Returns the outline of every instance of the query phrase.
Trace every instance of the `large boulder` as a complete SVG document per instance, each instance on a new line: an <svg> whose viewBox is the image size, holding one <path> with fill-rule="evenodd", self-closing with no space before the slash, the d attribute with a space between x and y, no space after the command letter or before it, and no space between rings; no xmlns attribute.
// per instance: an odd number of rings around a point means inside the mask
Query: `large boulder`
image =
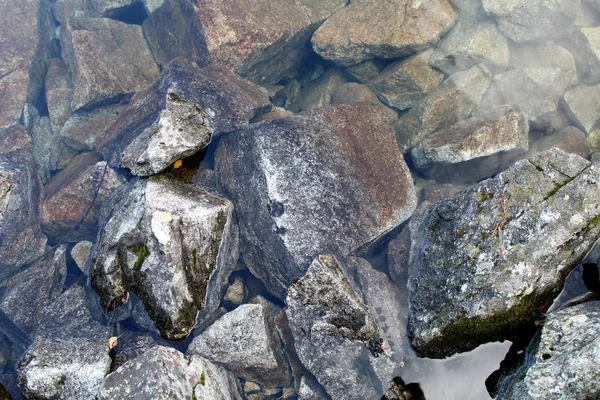
<svg viewBox="0 0 600 400"><path fill-rule="evenodd" d="M224 138L217 149L215 168L219 185L233 202L239 219L242 251L245 263L253 273L265 282L268 290L283 298L291 278L302 276L315 256L324 251L347 254L374 243L408 218L416 206L416 197L410 173L394 141L394 134L384 108L370 105L340 105L276 120L263 122Z"/></svg>
<svg viewBox="0 0 600 400"><path fill-rule="evenodd" d="M141 300L163 336L170 339L180 339L187 336L195 324L198 312L202 311L201 321L216 310L238 257L237 232L232 216L233 208L229 201L198 187L166 176L159 176L146 179L139 179L125 196L99 235L98 243L92 261L92 286L100 294L102 307L110 313L124 302L128 291L133 291Z"/></svg>
<svg viewBox="0 0 600 400"><path fill-rule="evenodd" d="M240 78L223 67L211 66L201 69L183 60L175 60L166 67L161 76L152 86L137 94L127 109L119 117L98 139L96 147L105 157L112 166L122 166L128 168L137 175L145 176L157 173L165 169L175 161L195 153L199 149L207 146L213 136L247 127L250 120L271 108L266 90Z"/></svg>
<svg viewBox="0 0 600 400"><path fill-rule="evenodd" d="M276 0L265 2L261 0L237 0L226 2L215 0L205 0L199 5L189 0L166 1L144 24L145 34L159 63L164 66L175 57L182 56L202 66L212 63L223 65L254 82L274 84L294 71L311 51L308 45L311 36L320 23L335 11L346 5L346 0L327 0L323 1L305 0L296 1Z"/></svg>
<svg viewBox="0 0 600 400"><path fill-rule="evenodd" d="M529 326L558 292L566 275L581 259L600 236L600 208L599 167L576 155L553 149L517 163L494 178L483 182L450 198L437 203L412 218L409 226L411 242L409 256L411 303L409 332L413 346L419 354L436 358L471 349L485 342L518 338L519 332Z"/></svg>
<svg viewBox="0 0 600 400"><path fill-rule="evenodd" d="M0 281L11 274L14 270L43 253L45 249L46 239L41 233L40 224L41 182L36 170L31 139L26 130L20 127L14 127L4 130L0 130L0 275Z"/></svg>
<svg viewBox="0 0 600 400"><path fill-rule="evenodd" d="M513 375L503 382L496 398L500 400L509 399L520 399L527 400L552 398L553 399L598 398L600 394L600 301L592 301L551 313L546 319L540 335L528 348L525 362Z"/></svg>
<svg viewBox="0 0 600 400"><path fill-rule="evenodd" d="M346 66L374 58L396 58L420 51L437 42L456 22L458 14L447 0L385 0L381 1L360 0L351 2L348 6L331 16L315 33L312 38L313 49L321 56L338 64Z"/></svg>

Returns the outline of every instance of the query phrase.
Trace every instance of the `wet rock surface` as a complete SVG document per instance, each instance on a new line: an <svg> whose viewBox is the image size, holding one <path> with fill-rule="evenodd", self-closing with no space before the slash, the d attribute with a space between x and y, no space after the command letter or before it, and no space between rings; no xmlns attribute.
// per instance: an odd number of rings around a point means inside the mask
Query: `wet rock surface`
<svg viewBox="0 0 600 400"><path fill-rule="evenodd" d="M195 324L198 312L202 311L201 320L211 314L218 306L230 273L234 268L238 256L237 231L232 218L232 206L229 201L192 185L164 176L138 180L131 189L99 235L99 241L92 260L92 285L101 297L101 304L107 312L112 311L124 302L127 291L133 291L142 301L163 336L172 339L179 339L187 336Z"/></svg>
<svg viewBox="0 0 600 400"><path fill-rule="evenodd" d="M109 105L102 107L98 107L88 111L81 110L71 115L65 123L58 134L64 143L73 149L80 151L87 151L94 150L95 146L96 138L104 132L116 119L125 106L116 104L118 105Z"/></svg>
<svg viewBox="0 0 600 400"><path fill-rule="evenodd" d="M582 158L553 149L516 164L493 179L485 181L451 198L438 203L413 217L410 223L411 243L409 262L411 273L411 304L409 332L413 346L422 355L440 357L474 348L484 342L507 339L536 318L540 309L558 292L565 276L585 254L599 235L598 219L597 166Z"/></svg>
<svg viewBox="0 0 600 400"><path fill-rule="evenodd" d="M525 400L551 398L561 399L578 398L592 398L600 396L600 387L598 387L600 347L598 336L600 328L600 302L593 301L560 310L550 314L546 320L540 335L528 349L525 364L511 377L502 383L497 399L508 399L517 398Z"/></svg>
<svg viewBox="0 0 600 400"><path fill-rule="evenodd" d="M243 259L253 273L264 281L269 291L283 298L290 279L303 275L314 256L323 251L333 251L347 254L373 242L406 220L416 205L416 200L411 176L394 142L393 132L382 109L375 106L362 105L358 106L337 106L291 117L265 122L223 138L217 151L215 168L219 185L234 204L239 221Z"/></svg>

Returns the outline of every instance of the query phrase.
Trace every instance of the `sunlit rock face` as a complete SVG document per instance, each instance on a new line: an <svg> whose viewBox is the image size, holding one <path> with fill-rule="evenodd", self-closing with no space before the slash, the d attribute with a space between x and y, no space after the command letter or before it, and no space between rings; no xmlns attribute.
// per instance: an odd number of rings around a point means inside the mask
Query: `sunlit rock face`
<svg viewBox="0 0 600 400"><path fill-rule="evenodd" d="M172 339L179 339L187 336L195 324L198 312L202 312L200 320L210 315L218 306L229 275L234 268L238 256L237 233L232 216L233 209L229 201L191 185L164 176L140 180L133 186L99 235L99 241L92 260L92 286L100 295L102 305L107 312L112 311L126 300L126 293L131 290L142 300L149 314L164 337Z"/></svg>
<svg viewBox="0 0 600 400"><path fill-rule="evenodd" d="M416 206L416 197L410 173L395 143L393 130L382 107L367 105L348 106L344 105L315 110L311 112L257 124L225 137L217 149L215 168L219 186L234 203L239 220L243 260L252 272L265 282L268 290L282 298L292 278L302 276L315 256L324 251L348 254L373 243L407 219Z"/></svg>
<svg viewBox="0 0 600 400"><path fill-rule="evenodd" d="M454 353L472 349L482 343L518 337L520 330L532 322L560 289L565 276L579 261L600 236L600 206L599 166L575 155L552 149L517 163L493 179L485 181L448 199L437 203L414 216L410 223L411 246L409 256L411 303L409 332L413 346L422 355L441 358Z"/></svg>
<svg viewBox="0 0 600 400"><path fill-rule="evenodd" d="M396 58L414 53L436 43L457 21L458 14L447 0L385 0L379 1L357 0L333 15L317 30L311 40L315 52L324 58L340 65L350 65L373 58Z"/></svg>

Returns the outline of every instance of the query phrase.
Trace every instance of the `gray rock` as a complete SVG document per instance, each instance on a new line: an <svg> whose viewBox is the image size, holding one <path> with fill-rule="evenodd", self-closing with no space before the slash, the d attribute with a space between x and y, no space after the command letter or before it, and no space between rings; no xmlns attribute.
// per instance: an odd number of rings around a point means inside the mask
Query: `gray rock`
<svg viewBox="0 0 600 400"><path fill-rule="evenodd" d="M510 50L509 67L516 69L521 69L527 72L530 69L547 68L558 69L557 74L565 75L569 85L577 84L577 70L574 56L566 49L557 45L549 43L544 45L532 44L517 44L511 43Z"/></svg>
<svg viewBox="0 0 600 400"><path fill-rule="evenodd" d="M33 334L37 328L40 319L45 308L63 292L66 275L66 246L60 246L53 252L23 271L15 275L8 280L0 298L0 309L22 330L27 334Z"/></svg>
<svg viewBox="0 0 600 400"><path fill-rule="evenodd" d="M552 313L547 317L540 336L528 349L525 364L514 375L504 382L496 399L562 399L597 398L600 394L600 387L598 383L600 378L600 302L594 301L570 307Z"/></svg>
<svg viewBox="0 0 600 400"><path fill-rule="evenodd" d="M62 127L72 114L71 103L73 92L71 85L71 80L66 66L63 60L59 58L54 58L47 61L47 71L45 83L45 92L52 132L57 135Z"/></svg>
<svg viewBox="0 0 600 400"><path fill-rule="evenodd" d="M83 3L83 11L86 17L103 17L115 19L120 19L119 17L126 13L130 15L129 19L133 20L132 23L139 23L145 17L164 4L165 0L85 0ZM135 17L129 14L136 13Z"/></svg>
<svg viewBox="0 0 600 400"><path fill-rule="evenodd" d="M217 309L226 286L228 276L233 270L238 257L237 230L232 219L233 207L229 201L189 184L165 176L139 180L125 197L99 235L98 244L92 259L92 287L100 294L102 307L108 312L123 304L127 291L133 291L141 299L150 315L163 336L170 339L180 339L186 337L196 323L197 313L201 310L200 322Z"/></svg>
<svg viewBox="0 0 600 400"><path fill-rule="evenodd" d="M568 1L558 0L482 0L483 9L490 15L496 18L500 31L510 39L516 42L541 41L555 39L568 34L573 30L577 9L581 0Z"/></svg>
<svg viewBox="0 0 600 400"><path fill-rule="evenodd" d="M367 83L368 87L378 96L381 101L389 106L399 110L403 110L411 107L427 94L441 84L444 78L443 74L431 68L428 61L434 51L430 49L422 52L405 60L401 60L393 63L387 67L376 77Z"/></svg>
<svg viewBox="0 0 600 400"><path fill-rule="evenodd" d="M184 61L176 60L169 64L162 73L161 77L150 87L136 95L132 102L111 127L106 130L97 140L96 147L114 167L119 166L122 162L128 167L141 174L155 173L167 167L171 162L193 153L197 149L208 144L211 132L214 138L221 133L233 131L247 127L249 120L269 110L271 106L266 90L242 79L222 67L214 66L200 69ZM171 106L191 115L195 115L193 124L185 128L185 133L178 134L175 138L169 138L173 133L174 124L170 122ZM159 157L154 162L158 167L149 166L150 160L144 152L147 146L165 153L165 157ZM158 140L171 139L163 145ZM176 98L182 99L186 102L180 103ZM201 132L196 132L197 127L201 128ZM172 96L174 100L168 101Z"/></svg>
<svg viewBox="0 0 600 400"><path fill-rule="evenodd" d="M600 83L600 47L599 43L600 37L600 27L592 27L590 28L581 28L577 29L572 33L567 40L568 45L575 58L577 65L577 71L580 78L580 83L588 85L595 85Z"/></svg>
<svg viewBox="0 0 600 400"><path fill-rule="evenodd" d="M263 122L224 138L217 149L215 168L219 185L234 203L239 220L244 262L256 276L265 282L268 290L282 298L291 279L303 275L312 259L320 252L327 251L348 254L373 243L407 219L416 205L416 198L410 173L394 141L394 135L384 110L380 107L366 105L344 106L321 109L287 118Z"/></svg>
<svg viewBox="0 0 600 400"><path fill-rule="evenodd" d="M313 382L315 378L309 379L305 376L302 376L299 386L297 394L299 400L321 400L326 398L327 394L323 388L317 382Z"/></svg>
<svg viewBox="0 0 600 400"><path fill-rule="evenodd" d="M201 399L228 400L241 397L237 388L235 377L229 372L198 356L186 357L180 352L172 348L161 346L156 346L133 360L128 362L109 375L101 389L98 398L102 400L149 399L163 398L188 400Z"/></svg>
<svg viewBox="0 0 600 400"><path fill-rule="evenodd" d="M301 89L288 108L295 113L303 111L307 111L331 105L334 93L345 83L345 81L340 70L335 68L329 70L321 77L309 83Z"/></svg>
<svg viewBox="0 0 600 400"><path fill-rule="evenodd" d="M82 272L85 272L85 267L88 260L91 254L94 244L89 241L82 241L75 244L71 250L71 256L75 262Z"/></svg>
<svg viewBox="0 0 600 400"><path fill-rule="evenodd" d="M350 4L330 17L314 34L311 41L315 52L324 58L337 64L347 66L373 58L396 58L420 51L437 42L456 22L458 14L446 0L404 0L378 1L358 0Z"/></svg>
<svg viewBox="0 0 600 400"><path fill-rule="evenodd" d="M225 367L244 379L258 382L269 387L288 386L290 382L290 374L286 359L282 351L282 345L274 326L273 319L273 305L249 304L244 304L224 315L193 340L188 350L188 354L201 356Z"/></svg>
<svg viewBox="0 0 600 400"><path fill-rule="evenodd" d="M117 102L126 95L139 90L154 81L159 74L159 70L145 40L140 26L127 24L122 22L104 18L69 18L67 25L61 25L61 45L64 50L63 57L72 74L73 86L73 98L70 106L75 111L104 103Z"/></svg>
<svg viewBox="0 0 600 400"><path fill-rule="evenodd" d="M0 282L10 275L20 266L42 254L45 250L46 238L41 233L39 216L41 199L40 193L42 185L36 170L31 139L25 129L17 126L4 130L0 130L0 267Z"/></svg>
<svg viewBox="0 0 600 400"><path fill-rule="evenodd" d="M477 66L465 71L456 73L411 108L409 112L399 119L395 126L397 141L402 150L406 151L418 144L425 138L434 132L451 126L457 122L470 116L493 80L491 74L485 66Z"/></svg>
<svg viewBox="0 0 600 400"><path fill-rule="evenodd" d="M243 303L246 296L246 289L243 282L241 278L236 277L232 284L228 287L223 299L224 302L235 307L240 305Z"/></svg>
<svg viewBox="0 0 600 400"><path fill-rule="evenodd" d="M586 139L585 133L573 126L568 126L558 131L539 137L533 137L534 140L530 143L530 148L528 153L531 155L556 147L568 153L576 154L584 158L590 158L591 149Z"/></svg>
<svg viewBox="0 0 600 400"><path fill-rule="evenodd" d="M584 86L576 87L566 92L564 98L565 109L569 118L575 125L581 129L588 135L598 128L600 120L600 114L599 110L600 104L600 85L590 87Z"/></svg>
<svg viewBox="0 0 600 400"><path fill-rule="evenodd" d="M600 235L597 180L599 167L580 157L557 149L552 149L517 163L494 178L483 182L448 199L437 203L412 218L410 224L411 245L409 254L411 303L409 332L413 346L419 354L437 358L472 349L482 343L513 338L540 314L540 309L557 294L566 275L588 251Z"/></svg>
<svg viewBox="0 0 600 400"><path fill-rule="evenodd" d="M431 65L449 75L462 70L467 70L474 66L482 63L491 70L504 70L508 64L509 56L508 40L499 32L494 21L484 16L481 7L481 0L467 0L461 8L459 20L452 30L440 40L429 61Z"/></svg>
<svg viewBox="0 0 600 400"><path fill-rule="evenodd" d="M575 26L579 28L582 27L592 27L596 26L600 16L600 11L598 8L598 3L593 0L589 1L583 0L585 1L581 1L579 8L578 6L575 22Z"/></svg>
<svg viewBox="0 0 600 400"><path fill-rule="evenodd" d="M370 60L366 60L356 64L350 66L346 68L345 72L355 79L360 83L366 83L370 80L374 78L383 70L385 66L385 62L382 60L372 59Z"/></svg>
<svg viewBox="0 0 600 400"><path fill-rule="evenodd" d="M96 138L104 132L116 119L126 106L120 105L108 105L103 107L97 107L89 111L81 110L71 115L58 134L66 145L76 150L83 151L93 150L95 146Z"/></svg>

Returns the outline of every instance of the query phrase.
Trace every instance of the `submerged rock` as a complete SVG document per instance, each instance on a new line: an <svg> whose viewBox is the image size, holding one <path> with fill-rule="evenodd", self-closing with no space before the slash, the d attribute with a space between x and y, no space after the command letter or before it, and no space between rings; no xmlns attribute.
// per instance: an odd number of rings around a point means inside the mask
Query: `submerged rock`
<svg viewBox="0 0 600 400"><path fill-rule="evenodd" d="M85 266L91 254L94 244L89 241L82 241L74 245L70 253L78 268L83 272L85 272Z"/></svg>
<svg viewBox="0 0 600 400"><path fill-rule="evenodd" d="M96 138L104 132L116 119L120 113L127 106L115 104L101 107L96 107L91 110L80 110L69 117L58 134L64 143L75 150L84 151L94 150L95 146Z"/></svg>
<svg viewBox="0 0 600 400"><path fill-rule="evenodd" d="M577 65L577 71L582 83L588 85L596 85L600 83L600 27L591 27L589 28L582 28L575 30L573 34L569 36L568 41L569 48L575 58Z"/></svg>
<svg viewBox="0 0 600 400"><path fill-rule="evenodd" d="M45 92L51 128L53 133L58 134L65 123L72 114L71 105L73 90L71 86L71 81L69 73L63 60L59 58L54 58L47 61L47 71L45 83Z"/></svg>
<svg viewBox="0 0 600 400"><path fill-rule="evenodd" d="M525 364L518 369L515 374L502 383L497 399L551 399L599 398L600 392L600 302L594 301L574 306L552 313L547 317L540 336L528 347Z"/></svg>
<svg viewBox="0 0 600 400"><path fill-rule="evenodd" d="M229 275L233 271L238 256L237 231L232 218L233 207L229 201L192 185L164 176L147 179L140 179L132 188L100 233L97 247L92 259L92 286L100 295L102 305L106 312L112 311L124 302L128 291L133 291L142 301L163 336L170 339L180 339L187 336L195 324L198 312L202 311L201 321L217 309Z"/></svg>
<svg viewBox="0 0 600 400"><path fill-rule="evenodd" d="M552 149L517 163L494 178L483 182L448 199L437 203L412 218L409 226L411 242L409 264L411 275L409 286L412 293L409 330L412 343L419 354L437 358L472 349L483 343L514 338L536 318L559 290L566 275L581 259L600 236L600 206L599 167L580 157L557 149Z"/></svg>
<svg viewBox="0 0 600 400"><path fill-rule="evenodd" d="M294 98L288 109L295 113L306 111L331 105L334 94L345 82L343 75L339 69L330 69L321 77L309 83L299 91L299 92Z"/></svg>
<svg viewBox="0 0 600 400"><path fill-rule="evenodd" d="M235 379L232 373L198 356L185 357L182 353L172 348L161 346L156 346L143 354L128 362L109 375L101 389L98 398L102 400L149 399L163 398L188 400L197 399L225 400L241 398Z"/></svg>
<svg viewBox="0 0 600 400"><path fill-rule="evenodd" d="M268 290L282 298L292 278L302 276L315 256L324 251L350 253L375 242L408 218L416 206L416 197L410 173L394 141L394 135L384 108L370 105L347 106L343 105L253 125L249 129L224 137L217 150L215 165L218 183L235 205L239 222L244 261L255 275L265 282Z"/></svg>
<svg viewBox="0 0 600 400"><path fill-rule="evenodd" d="M575 125L581 129L588 135L594 132L600 125L600 85L588 87L582 85L574 88L568 91L564 94L564 101L565 109L569 118Z"/></svg>
<svg viewBox="0 0 600 400"><path fill-rule="evenodd" d="M396 58L420 51L437 42L456 22L458 14L446 0L385 0L379 1L359 0L352 2L329 18L315 33L312 38L313 49L320 56L337 64L347 66L373 58Z"/></svg>
<svg viewBox="0 0 600 400"><path fill-rule="evenodd" d="M175 60L167 66L158 80L151 87L136 95L132 102L111 127L106 130L98 140L96 147L105 157L112 166L122 166L130 169L134 174L145 176L157 173L165 169L175 161L186 157L207 146L213 136L247 127L251 119L269 110L271 106L266 90L244 80L222 67L214 66L200 69L182 60Z"/></svg>

